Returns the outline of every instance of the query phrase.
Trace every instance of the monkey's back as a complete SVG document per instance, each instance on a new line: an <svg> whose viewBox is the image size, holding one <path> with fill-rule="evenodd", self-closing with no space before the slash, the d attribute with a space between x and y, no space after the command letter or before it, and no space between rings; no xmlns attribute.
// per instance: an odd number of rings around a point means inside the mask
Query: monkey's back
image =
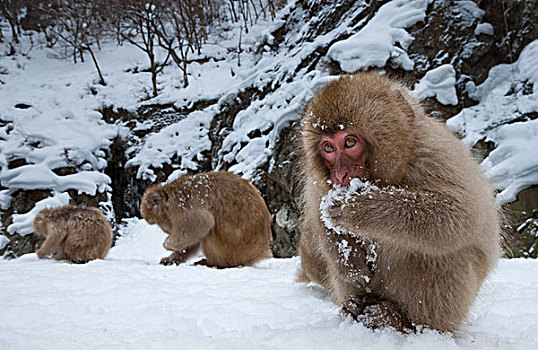
<svg viewBox="0 0 538 350"><path fill-rule="evenodd" d="M99 209L80 206L65 206L57 208L51 210L48 217L48 224L53 226L54 230L61 231L65 231L65 238L60 245L60 251L57 258L69 260L73 262L82 263L97 259L103 259L111 246L112 242L112 237L110 225Z"/></svg>
<svg viewBox="0 0 538 350"><path fill-rule="evenodd" d="M202 247L206 256L209 255L224 258L218 265L232 265L249 264L261 259L270 257L271 231L271 216L263 199L254 186L248 181L235 174L228 172L208 172L187 176L183 176L172 183L170 197L174 197L178 204L186 208L200 206L208 209L215 219L215 226L202 243Z"/></svg>

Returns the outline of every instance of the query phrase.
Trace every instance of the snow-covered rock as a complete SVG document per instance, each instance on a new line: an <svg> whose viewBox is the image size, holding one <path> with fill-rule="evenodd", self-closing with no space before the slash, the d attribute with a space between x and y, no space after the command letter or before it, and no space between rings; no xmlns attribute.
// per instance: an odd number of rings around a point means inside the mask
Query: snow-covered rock
<svg viewBox="0 0 538 350"><path fill-rule="evenodd" d="M330 48L327 55L339 63L343 71L351 73L361 69L366 69L370 67L384 67L389 59L398 67L412 71L414 64L405 51L413 41L413 37L404 29L424 20L427 7L431 0L408 1L404 0L393 0L382 6L376 14L360 31L349 38L335 43Z"/></svg>
<svg viewBox="0 0 538 350"><path fill-rule="evenodd" d="M538 39L523 49L518 60L512 64L502 64L494 67L490 70L488 78L481 85L476 86L471 82L468 86L469 96L478 101L477 105L466 108L446 122L450 127L464 136L463 141L471 146L480 140L490 141L494 143L496 147L483 162L484 170L494 185L501 190L497 198L498 202L502 204L515 200L518 192L530 186L538 184L538 123L534 120L524 120L523 116L527 114L538 113Z"/></svg>

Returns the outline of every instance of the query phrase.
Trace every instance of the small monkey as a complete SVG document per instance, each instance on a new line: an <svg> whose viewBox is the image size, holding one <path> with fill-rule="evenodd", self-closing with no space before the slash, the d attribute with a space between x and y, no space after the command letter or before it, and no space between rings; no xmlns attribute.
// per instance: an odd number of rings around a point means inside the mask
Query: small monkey
<svg viewBox="0 0 538 350"><path fill-rule="evenodd" d="M386 77L375 74L359 73L332 81L316 94L308 104L302 119L303 175L304 187L303 196L304 210L301 221L299 249L302 263L298 276L300 281L313 281L324 287L335 302L342 306L342 312L372 328L391 326L403 331L421 325L441 331L454 331L461 327L484 279L495 265L500 253L500 221L493 194L493 190L468 150L443 124L426 115L419 103L410 96L402 85Z"/></svg>
<svg viewBox="0 0 538 350"><path fill-rule="evenodd" d="M157 224L168 236L163 244L166 249L172 251L171 255L162 259L161 264L168 265L181 263L194 256L201 248L206 258L196 263L214 267L223 268L250 265L262 259L270 257L271 230L270 225L271 217L263 199L251 183L237 175L227 172L207 172L190 176L185 175L169 184L151 186L144 194L141 204L141 211L144 218L149 224Z"/></svg>
<svg viewBox="0 0 538 350"><path fill-rule="evenodd" d="M112 244L112 236L110 224L99 209L87 207L67 205L60 207L41 210L34 219L33 225L36 234L46 238L43 244L36 252L39 258L51 257L57 260L66 260L76 263L85 263L95 259L104 259Z"/></svg>

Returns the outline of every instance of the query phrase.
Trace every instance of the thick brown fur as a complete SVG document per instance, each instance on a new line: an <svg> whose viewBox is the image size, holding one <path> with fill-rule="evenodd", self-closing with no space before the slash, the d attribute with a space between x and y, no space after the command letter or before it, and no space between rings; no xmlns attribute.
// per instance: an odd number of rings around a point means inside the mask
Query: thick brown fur
<svg viewBox="0 0 538 350"><path fill-rule="evenodd" d="M491 187L468 150L445 125L426 115L419 103L410 97L403 86L388 78L374 74L362 73L343 77L326 85L307 105L302 122L304 201L299 249L302 260L299 280L316 282L323 286L344 311L359 320L369 313L379 316L379 312L386 312L385 322L400 329L406 326L406 320L441 331L454 331L461 327L482 283L495 264L500 254L500 222ZM320 136L348 128L354 130L366 140L368 179L377 183L379 191L351 193L346 201L335 200L325 213L340 230L327 229L320 217L320 202L332 187L327 182L330 174L319 153ZM368 248L374 251L374 263L368 267ZM350 255L344 259L341 248L344 241ZM391 318L405 320L398 324L391 324ZM366 326L377 327L367 320Z"/></svg>
<svg viewBox="0 0 538 350"><path fill-rule="evenodd" d="M178 264L198 253L200 246L206 258L198 263L221 268L250 265L260 260L271 256L270 246L271 242L270 214L263 199L251 183L237 175L226 172L207 172L190 176L186 175L170 183L151 187L144 194L141 205L141 213L148 223L157 224L169 235L162 246L173 252L170 256L161 260L162 264Z"/></svg>
<svg viewBox="0 0 538 350"><path fill-rule="evenodd" d="M89 207L68 205L66 206L41 210L36 216L33 223L35 232L38 236L46 237L45 241L37 252L39 258L51 257L57 260L67 260L76 263L85 263L92 260L99 259L104 259L112 244L112 235L110 225L99 209Z"/></svg>

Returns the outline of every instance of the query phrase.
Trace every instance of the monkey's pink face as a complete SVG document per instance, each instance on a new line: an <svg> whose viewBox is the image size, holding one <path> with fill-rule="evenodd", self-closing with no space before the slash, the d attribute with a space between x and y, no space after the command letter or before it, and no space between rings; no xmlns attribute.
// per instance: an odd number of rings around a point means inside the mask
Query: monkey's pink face
<svg viewBox="0 0 538 350"><path fill-rule="evenodd" d="M343 130L331 135L325 135L320 138L319 151L328 168L330 169L332 183L342 186L348 186L352 178L362 178L367 176L366 165L366 141L357 133L350 130Z"/></svg>

